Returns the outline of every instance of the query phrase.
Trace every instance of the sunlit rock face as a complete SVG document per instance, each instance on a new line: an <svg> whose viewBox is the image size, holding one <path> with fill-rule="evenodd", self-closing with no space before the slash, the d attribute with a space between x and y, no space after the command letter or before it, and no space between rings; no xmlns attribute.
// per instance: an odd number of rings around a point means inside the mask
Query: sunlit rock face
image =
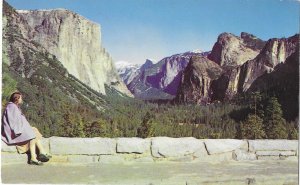
<svg viewBox="0 0 300 185"><path fill-rule="evenodd" d="M299 49L299 35L297 35L287 38L282 38L280 39L276 38L268 40L265 46L257 57L252 60L248 61L240 67L241 71L240 76L239 92L243 92L249 89L252 84L256 79L262 75L267 72L268 73L272 72L277 65L285 62L288 57L292 54L296 52L297 46Z"/></svg>
<svg viewBox="0 0 300 185"><path fill-rule="evenodd" d="M261 49L258 55L254 58L245 62L241 65L231 66L223 66L224 71L220 78L214 81L212 87L213 94L212 95L212 100L218 100L231 99L235 95L247 91L251 86L256 79L266 73L272 72L279 63L284 63L289 56L296 51L297 47L298 39L298 35L287 38L280 38L282 39L274 38L269 40L265 42L264 47L261 47L263 43L261 42L256 42L256 46L252 40L252 45L256 49ZM248 47L250 42L248 38Z"/></svg>
<svg viewBox="0 0 300 185"><path fill-rule="evenodd" d="M298 34L288 38L274 38L267 41L263 41L253 35L243 32L240 37L234 35L229 33L221 33L210 54L206 57L190 60L188 66L184 71L181 80L176 100L180 102L191 102L201 104L205 104L216 101L230 100L236 95L248 91L251 86L258 78L267 73L273 72L279 64L286 62L287 58L299 50L299 36ZM207 71L210 70L210 75L214 78L208 78ZM196 68L195 65L202 66L201 68ZM220 70L211 70L211 69L219 69ZM209 66L203 64L211 64ZM216 65L211 65L213 63Z"/></svg>
<svg viewBox="0 0 300 185"><path fill-rule="evenodd" d="M241 65L246 62L246 61L254 58L258 55L261 48L261 45L263 45L263 42L252 35L246 33L242 33L240 37L234 35L230 33L223 33L221 34L220 34L216 43L215 43L211 53L208 57L210 60L214 61L221 66L232 66Z"/></svg>
<svg viewBox="0 0 300 185"><path fill-rule="evenodd" d="M206 57L202 56L193 56L191 59L182 76L181 81L176 98L176 101L181 102L191 103L204 104L211 102L211 87L213 80L218 79L223 71L220 66Z"/></svg>
<svg viewBox="0 0 300 185"><path fill-rule="evenodd" d="M105 94L105 84L115 87L118 90L126 94L131 95L127 88L118 75L113 64L111 56L104 49L101 42L101 32L100 25L93 22L73 12L63 9L57 9L53 10L37 10L31 11L19 10L17 11L28 23L33 33L29 38L40 44L52 54L56 56L58 60L60 60L69 73L73 75L96 91Z"/></svg>

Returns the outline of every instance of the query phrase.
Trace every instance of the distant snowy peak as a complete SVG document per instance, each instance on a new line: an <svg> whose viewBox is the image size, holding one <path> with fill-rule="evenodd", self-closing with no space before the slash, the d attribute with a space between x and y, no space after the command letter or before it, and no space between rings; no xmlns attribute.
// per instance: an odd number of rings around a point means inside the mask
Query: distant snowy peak
<svg viewBox="0 0 300 185"><path fill-rule="evenodd" d="M195 55L196 54L197 55L206 56L211 52L209 51L204 51L200 49L196 49L191 51L189 51L181 54L184 55Z"/></svg>
<svg viewBox="0 0 300 185"><path fill-rule="evenodd" d="M116 69L133 68L139 68L139 65L138 64L134 64L127 61L119 61L115 62L115 64Z"/></svg>
<svg viewBox="0 0 300 185"><path fill-rule="evenodd" d="M194 53L202 53L204 52L200 49L196 49L190 52Z"/></svg>
<svg viewBox="0 0 300 185"><path fill-rule="evenodd" d="M133 64L129 62L125 61L117 61L116 63L115 61L115 66L117 70L117 71L121 78L125 83L127 85L139 74L138 70L139 72L140 65L136 64Z"/></svg>

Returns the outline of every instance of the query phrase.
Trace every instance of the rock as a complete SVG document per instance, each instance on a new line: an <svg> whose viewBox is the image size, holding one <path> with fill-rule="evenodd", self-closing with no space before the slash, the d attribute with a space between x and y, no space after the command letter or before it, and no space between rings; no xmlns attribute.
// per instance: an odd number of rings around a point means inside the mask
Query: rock
<svg viewBox="0 0 300 185"><path fill-rule="evenodd" d="M125 160L122 156L118 155L100 155L99 161L100 163L109 164L113 164L124 163L125 161Z"/></svg>
<svg viewBox="0 0 300 185"><path fill-rule="evenodd" d="M212 81L211 90L213 92L211 97L212 99L212 101L218 101L231 100L238 92L239 79L240 75L241 69L240 67L227 67L223 74L217 79Z"/></svg>
<svg viewBox="0 0 300 185"><path fill-rule="evenodd" d="M297 155L295 151L280 151L279 157L280 156L296 156Z"/></svg>
<svg viewBox="0 0 300 185"><path fill-rule="evenodd" d="M296 152L294 151L258 151L257 150L256 155L261 156L295 156L296 154Z"/></svg>
<svg viewBox="0 0 300 185"><path fill-rule="evenodd" d="M152 139L152 147L151 145L152 156L160 158L165 157L163 158L174 157L182 157L188 155L197 155L198 157L207 155L207 153L204 147L203 141L191 137L181 138L158 137L157 137L153 138Z"/></svg>
<svg viewBox="0 0 300 185"><path fill-rule="evenodd" d="M69 155L68 158L68 162L73 163L91 163L98 162L99 158L99 156L95 156L79 155Z"/></svg>
<svg viewBox="0 0 300 185"><path fill-rule="evenodd" d="M17 11L22 18L27 21L29 26L27 32L35 32L29 37L33 41L40 44L58 59L68 71L71 74L98 92L105 94L105 84L113 86L118 90L130 96L133 96L128 90L123 82L118 75L112 61L112 57L106 52L102 45L100 25L89 20L71 11L63 9L57 9L53 10L35 10L31 11L21 10Z"/></svg>
<svg viewBox="0 0 300 185"><path fill-rule="evenodd" d="M115 154L116 152L116 141L115 139L105 138L69 138L51 137L50 139L50 143L51 153L54 154L61 154L65 155L70 154L84 154L89 155L96 154L94 155L105 154Z"/></svg>
<svg viewBox="0 0 300 185"><path fill-rule="evenodd" d="M208 155L208 153L205 147L205 145L203 142L204 147L199 147L201 148L197 149L193 155L193 157L198 158L207 157Z"/></svg>
<svg viewBox="0 0 300 185"><path fill-rule="evenodd" d="M282 156L279 157L283 160L292 161L298 161L298 159L299 161L298 156L284 156L284 160L282 157Z"/></svg>
<svg viewBox="0 0 300 185"><path fill-rule="evenodd" d="M242 32L240 38L241 36L241 40L242 39L244 44L249 48L254 49L252 50L257 50L259 51L263 49L266 43L266 42L262 40L251 34L244 32Z"/></svg>
<svg viewBox="0 0 300 185"><path fill-rule="evenodd" d="M248 44L243 42L247 39L244 40L241 38L229 33L222 33L218 38L217 42L214 45L212 51L208 57L211 60L215 62L221 66L230 66L241 65L247 61L248 60L253 59L259 54L259 50L254 49L250 47L248 47Z"/></svg>
<svg viewBox="0 0 300 185"><path fill-rule="evenodd" d="M43 147L44 147L45 151L45 152L50 153L50 139L48 138L42 138L41 142Z"/></svg>
<svg viewBox="0 0 300 185"><path fill-rule="evenodd" d="M280 160L279 156L257 156L257 159L260 160Z"/></svg>
<svg viewBox="0 0 300 185"><path fill-rule="evenodd" d="M3 67L8 69L3 71L7 76L12 72L18 74L17 76L12 76L13 79L17 80L18 76L25 78L23 83L27 83L29 89L36 88L45 87L44 91L49 91L50 89L62 95L64 100L79 104L86 102L90 102L85 108L92 109L96 108L99 110L103 110L105 102L103 102L103 98L98 98L101 96L99 92L87 87L89 84L84 84L73 75L69 74L67 70L57 58L59 58L49 53L47 49L37 42L33 40L33 37L39 34L36 29L32 29L27 20L6 3L4 3L3 10L3 19L7 20L3 26L3 48L4 58L3 63L8 64ZM49 105L54 109L61 103L54 105ZM54 101L56 99L53 95L50 99ZM41 42L47 43L47 39ZM58 81L60 85L55 84ZM71 34L69 38L73 38ZM44 69L44 73L40 71ZM49 27L54 26L54 25L49 25ZM77 60L72 62L77 63ZM46 125L51 123L47 122ZM42 84L48 84L45 86ZM39 80L32 80L37 79Z"/></svg>
<svg viewBox="0 0 300 185"><path fill-rule="evenodd" d="M144 153L148 151L150 151L150 145L151 141L150 139L134 138L118 138L117 141L117 152L120 153L140 153L140 154Z"/></svg>
<svg viewBox="0 0 300 185"><path fill-rule="evenodd" d="M231 161L233 160L233 157L232 152L224 152L226 153L221 153L210 155L203 156L199 158L194 159L195 162L204 162L217 163Z"/></svg>
<svg viewBox="0 0 300 185"><path fill-rule="evenodd" d="M278 83L282 83L281 88L288 92L288 87L293 93L297 93L296 88L292 90L289 86L295 83L285 84L283 83L287 80L281 80L281 78L285 78L289 81L291 79L284 76L289 73L282 73L283 74L275 73L268 81L260 78L262 76L277 70L278 64L285 63L290 56L295 55L297 60L299 47L299 33L291 37L278 39L276 37L265 42L250 34L244 33L241 34L241 38L229 33L224 33L220 35L211 52L206 58L198 61L212 61L218 64L221 69L221 73L216 70L211 70L210 73L216 75L215 78L208 78L205 74L206 67L200 72L194 69L190 69L190 62L185 70L175 99L180 102L204 104L210 103L216 101L230 100L237 94L243 93L247 91L253 92L258 91L270 91L270 89L279 89L274 86ZM293 80L297 74L294 73L291 76ZM258 83L253 88L252 86L254 82ZM287 69L288 72L291 70L296 68ZM299 62L295 62L297 66ZM255 81L260 79L260 82ZM268 89L262 89L268 87ZM279 91L284 91L280 89ZM212 67L207 68L211 69Z"/></svg>
<svg viewBox="0 0 300 185"><path fill-rule="evenodd" d="M181 162L192 162L194 160L193 156L184 156L180 157L174 157L168 158L168 161Z"/></svg>
<svg viewBox="0 0 300 185"><path fill-rule="evenodd" d="M124 61L117 61L119 62L115 62L115 64L117 71L123 82L127 85L132 82L132 81L139 73L139 66L138 64L134 64Z"/></svg>
<svg viewBox="0 0 300 185"><path fill-rule="evenodd" d="M5 142L1 141L1 151L4 152L12 152L16 153L17 152L16 147L17 146L8 146Z"/></svg>
<svg viewBox="0 0 300 185"><path fill-rule="evenodd" d="M298 50L299 50L299 35L296 35L288 38L276 39L270 39L260 53L255 59L247 61L241 68L239 87L240 91L245 91L249 89L254 81L267 72L268 73L272 72L278 64L285 62L287 58Z"/></svg>
<svg viewBox="0 0 300 185"><path fill-rule="evenodd" d="M200 52L187 52L166 57L161 60L155 64L148 59L146 61L140 68L138 71L138 75L129 83L127 85L130 91L137 97L141 99L172 99L176 95L183 71L187 66L192 56L203 56L207 55L207 52Z"/></svg>
<svg viewBox="0 0 300 185"><path fill-rule="evenodd" d="M232 156L234 160L239 161L255 160L257 160L257 158L256 154L247 152L243 150L238 149L234 151L233 150Z"/></svg>
<svg viewBox="0 0 300 185"><path fill-rule="evenodd" d="M249 140L249 150L250 152L263 151L287 151L285 150L292 151L297 151L298 149L298 141L296 140Z"/></svg>
<svg viewBox="0 0 300 185"><path fill-rule="evenodd" d="M137 158L132 161L138 162L142 162L143 164L143 162L147 163L150 162L154 162L153 158L151 157L139 157L141 158Z"/></svg>
<svg viewBox="0 0 300 185"><path fill-rule="evenodd" d="M248 147L248 145L247 141L243 140L229 139L205 139L204 142L206 147L209 154L210 155L219 153L223 153L235 150L237 149L246 148Z"/></svg>
<svg viewBox="0 0 300 185"><path fill-rule="evenodd" d="M206 104L211 102L211 88L212 82L221 76L223 69L222 71L221 67L214 62L210 60L206 57L200 56L193 56L190 60L189 64L185 69L182 76L180 85L179 86L175 100L178 102L194 103L201 104Z"/></svg>
<svg viewBox="0 0 300 185"><path fill-rule="evenodd" d="M265 73L253 82L250 87L247 91L250 92L261 92L262 95L264 92L268 92L272 91L272 93L276 94L280 94L277 101L281 102L284 117L289 119L298 117L299 111L298 94L299 96L299 45L297 51L292 54L286 59L284 63L278 64L273 71L269 73Z"/></svg>

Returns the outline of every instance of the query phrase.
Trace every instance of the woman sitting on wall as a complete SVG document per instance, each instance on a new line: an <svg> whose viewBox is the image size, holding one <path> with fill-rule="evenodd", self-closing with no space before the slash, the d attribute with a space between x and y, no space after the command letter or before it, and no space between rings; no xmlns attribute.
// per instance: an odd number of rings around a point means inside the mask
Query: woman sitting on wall
<svg viewBox="0 0 300 185"><path fill-rule="evenodd" d="M3 113L2 120L2 140L8 145L15 145L19 153L26 153L29 149L31 157L29 164L34 165L42 165L42 162L47 162L51 156L46 153L41 143L42 136L36 127L31 127L29 123L26 119L24 115L21 111L20 106L23 102L22 95L20 92L16 92L11 95L10 100L5 109ZM37 157L36 150L36 146L39 150L39 154Z"/></svg>

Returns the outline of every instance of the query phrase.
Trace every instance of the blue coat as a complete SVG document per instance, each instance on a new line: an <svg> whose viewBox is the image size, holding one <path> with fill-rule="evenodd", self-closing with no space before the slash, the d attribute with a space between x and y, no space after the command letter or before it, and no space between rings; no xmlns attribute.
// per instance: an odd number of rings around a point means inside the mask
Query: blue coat
<svg viewBox="0 0 300 185"><path fill-rule="evenodd" d="M35 138L36 137L35 133L29 123L26 119L17 105L11 102L9 102L4 111L2 118L2 139L6 144L11 145L21 143Z"/></svg>

